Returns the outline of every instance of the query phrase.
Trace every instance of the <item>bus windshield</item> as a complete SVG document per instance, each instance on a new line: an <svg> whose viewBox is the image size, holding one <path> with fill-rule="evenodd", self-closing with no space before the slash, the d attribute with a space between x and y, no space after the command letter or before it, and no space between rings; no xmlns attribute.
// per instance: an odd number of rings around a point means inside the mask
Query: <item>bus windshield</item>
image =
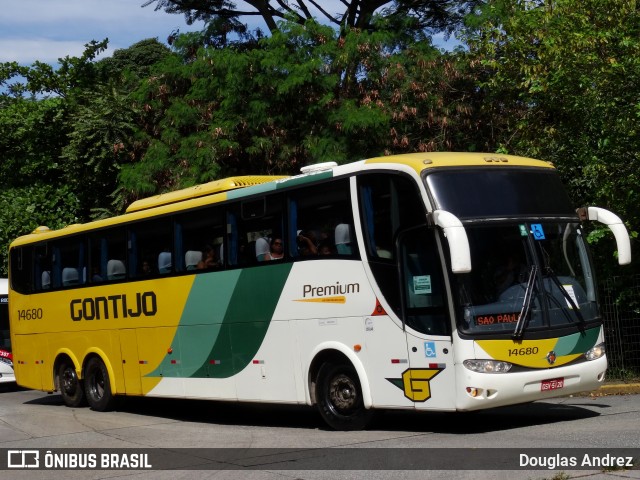
<svg viewBox="0 0 640 480"><path fill-rule="evenodd" d="M516 337L525 333L543 329L574 326L577 330L600 320L597 308L594 281L583 236L577 223L557 222L540 223L518 223L495 225L467 226L473 269L470 273L454 276L458 291L458 328L463 333L472 335L481 334L506 334Z"/></svg>
<svg viewBox="0 0 640 480"><path fill-rule="evenodd" d="M429 173L425 179L428 188L433 198L437 208L448 211L462 219L475 219L517 217L556 217L575 218L576 214L557 173L553 170L531 170L524 168L493 167L489 168L453 168Z"/></svg>

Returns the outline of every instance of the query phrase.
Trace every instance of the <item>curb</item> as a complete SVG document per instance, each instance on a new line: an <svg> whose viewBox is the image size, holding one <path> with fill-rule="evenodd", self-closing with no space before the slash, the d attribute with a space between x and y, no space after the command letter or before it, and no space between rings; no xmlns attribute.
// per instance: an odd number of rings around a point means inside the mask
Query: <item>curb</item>
<svg viewBox="0 0 640 480"><path fill-rule="evenodd" d="M596 394L613 395L617 395L636 394L640 393L640 383L621 383L619 384L605 384L595 391Z"/></svg>
<svg viewBox="0 0 640 480"><path fill-rule="evenodd" d="M578 396L588 396L595 397L599 396L616 395L623 395L640 394L640 383L621 383L617 384L607 384L603 385L597 389L590 392L585 392Z"/></svg>

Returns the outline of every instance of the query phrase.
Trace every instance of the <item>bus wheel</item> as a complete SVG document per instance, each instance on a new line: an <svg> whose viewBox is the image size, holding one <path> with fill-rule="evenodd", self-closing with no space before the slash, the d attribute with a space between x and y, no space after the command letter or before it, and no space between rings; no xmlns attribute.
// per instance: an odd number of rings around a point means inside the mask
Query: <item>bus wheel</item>
<svg viewBox="0 0 640 480"><path fill-rule="evenodd" d="M82 382L79 381L74 364L68 360L64 360L60 365L58 371L58 383L63 401L69 407L78 407L86 405L86 400Z"/></svg>
<svg viewBox="0 0 640 480"><path fill-rule="evenodd" d="M103 362L100 358L94 357L88 361L85 370L85 391L88 403L93 410L105 412L113 409L115 398L111 391L109 376L107 369Z"/></svg>
<svg viewBox="0 0 640 480"><path fill-rule="evenodd" d="M356 372L352 365L345 363L336 364L330 363L324 363L318 373L316 388L316 395L319 412L327 424L337 430L360 430L365 428L372 416L372 412L364 407L362 395L362 389Z"/></svg>

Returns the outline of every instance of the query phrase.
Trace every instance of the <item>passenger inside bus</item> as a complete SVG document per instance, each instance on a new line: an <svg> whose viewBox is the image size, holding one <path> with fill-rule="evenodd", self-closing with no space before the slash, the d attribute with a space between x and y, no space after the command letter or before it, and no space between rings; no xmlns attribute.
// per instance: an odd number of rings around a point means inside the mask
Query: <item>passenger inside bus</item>
<svg viewBox="0 0 640 480"><path fill-rule="evenodd" d="M302 256L310 256L318 254L318 250L316 244L315 235L313 231L299 230L297 233L297 239L298 253Z"/></svg>
<svg viewBox="0 0 640 480"><path fill-rule="evenodd" d="M281 260L284 256L284 250L283 243L282 239L278 237L274 237L270 243L270 250L265 259L266 260Z"/></svg>
<svg viewBox="0 0 640 480"><path fill-rule="evenodd" d="M202 259L197 263L197 269L205 269L219 267L221 262L219 262L216 254L215 249L211 244L207 244L204 249L204 255Z"/></svg>

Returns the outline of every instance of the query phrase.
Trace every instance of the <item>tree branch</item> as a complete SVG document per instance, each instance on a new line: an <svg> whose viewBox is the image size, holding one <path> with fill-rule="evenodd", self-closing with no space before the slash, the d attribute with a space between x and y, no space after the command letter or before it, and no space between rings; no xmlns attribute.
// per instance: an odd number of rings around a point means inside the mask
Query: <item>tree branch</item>
<svg viewBox="0 0 640 480"><path fill-rule="evenodd" d="M317 9L328 19L332 22L339 25L340 21L336 18L323 9L316 1L312 0L307 0ZM344 1L346 0L342 0L343 3L347 4L348 3Z"/></svg>

